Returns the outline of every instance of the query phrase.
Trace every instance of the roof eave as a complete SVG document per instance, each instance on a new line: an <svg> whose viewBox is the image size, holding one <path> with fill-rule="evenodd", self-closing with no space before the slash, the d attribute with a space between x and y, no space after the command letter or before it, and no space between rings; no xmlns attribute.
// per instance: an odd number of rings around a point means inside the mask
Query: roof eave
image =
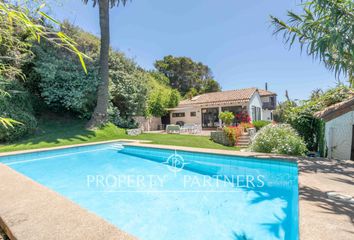
<svg viewBox="0 0 354 240"><path fill-rule="evenodd" d="M326 122L330 121L334 119L351 111L354 111L354 98L352 98L350 99L340 103L338 103L328 107L321 111L316 112L314 115L315 117L323 119Z"/></svg>

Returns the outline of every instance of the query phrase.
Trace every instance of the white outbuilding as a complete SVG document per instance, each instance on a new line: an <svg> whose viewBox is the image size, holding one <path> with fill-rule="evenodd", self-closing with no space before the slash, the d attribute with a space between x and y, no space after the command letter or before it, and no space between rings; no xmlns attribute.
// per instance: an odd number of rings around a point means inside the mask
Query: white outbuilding
<svg viewBox="0 0 354 240"><path fill-rule="evenodd" d="M328 157L331 158L343 160L354 160L354 97L353 97L345 101L338 103L326 108L322 111L316 113L315 116L321 118L325 121L325 142L328 152Z"/></svg>

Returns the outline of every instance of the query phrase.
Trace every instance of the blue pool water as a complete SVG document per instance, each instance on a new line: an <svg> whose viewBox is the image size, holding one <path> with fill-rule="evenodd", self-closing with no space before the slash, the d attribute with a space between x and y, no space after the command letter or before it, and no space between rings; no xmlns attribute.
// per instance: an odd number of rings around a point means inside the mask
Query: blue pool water
<svg viewBox="0 0 354 240"><path fill-rule="evenodd" d="M298 190L297 167L295 163L277 160L261 160L222 155L207 154L128 146L123 147L118 144L102 144L97 145L10 156L0 158L0 162L67 197L90 211L95 213L118 227L144 240L166 240L189 239L197 240L240 239L285 239L294 240L298 239Z"/></svg>

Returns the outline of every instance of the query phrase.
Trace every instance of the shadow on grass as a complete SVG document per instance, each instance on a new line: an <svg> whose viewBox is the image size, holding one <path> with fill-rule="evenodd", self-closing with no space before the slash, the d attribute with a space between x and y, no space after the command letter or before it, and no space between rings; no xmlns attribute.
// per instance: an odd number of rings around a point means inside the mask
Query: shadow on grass
<svg viewBox="0 0 354 240"><path fill-rule="evenodd" d="M90 138L94 138L97 134L93 131L85 129L85 125L86 121L80 120L66 119L60 118L55 120L53 119L44 118L39 121L38 127L34 133L30 135L19 141L14 142L3 145L11 145L14 147L21 145L36 145L41 143L48 144L59 144L63 140L66 142L88 141Z"/></svg>

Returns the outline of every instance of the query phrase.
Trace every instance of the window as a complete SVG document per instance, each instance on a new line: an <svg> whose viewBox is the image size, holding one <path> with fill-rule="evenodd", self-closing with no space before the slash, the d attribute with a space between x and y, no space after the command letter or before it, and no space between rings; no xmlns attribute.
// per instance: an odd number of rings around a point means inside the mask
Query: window
<svg viewBox="0 0 354 240"><path fill-rule="evenodd" d="M252 107L252 121L261 120L261 108L253 106Z"/></svg>
<svg viewBox="0 0 354 240"><path fill-rule="evenodd" d="M177 113L172 113L172 117L176 118L179 117L185 117L185 113L184 112L181 112Z"/></svg>
<svg viewBox="0 0 354 240"><path fill-rule="evenodd" d="M192 117L196 117L196 112L190 112L190 116Z"/></svg>
<svg viewBox="0 0 354 240"><path fill-rule="evenodd" d="M256 107L252 106L252 112L251 110L252 116L252 121L255 121L256 119Z"/></svg>
<svg viewBox="0 0 354 240"><path fill-rule="evenodd" d="M274 102L274 97L273 96L269 98L271 103L273 104Z"/></svg>
<svg viewBox="0 0 354 240"><path fill-rule="evenodd" d="M256 120L261 120L261 108L257 107L256 108Z"/></svg>

